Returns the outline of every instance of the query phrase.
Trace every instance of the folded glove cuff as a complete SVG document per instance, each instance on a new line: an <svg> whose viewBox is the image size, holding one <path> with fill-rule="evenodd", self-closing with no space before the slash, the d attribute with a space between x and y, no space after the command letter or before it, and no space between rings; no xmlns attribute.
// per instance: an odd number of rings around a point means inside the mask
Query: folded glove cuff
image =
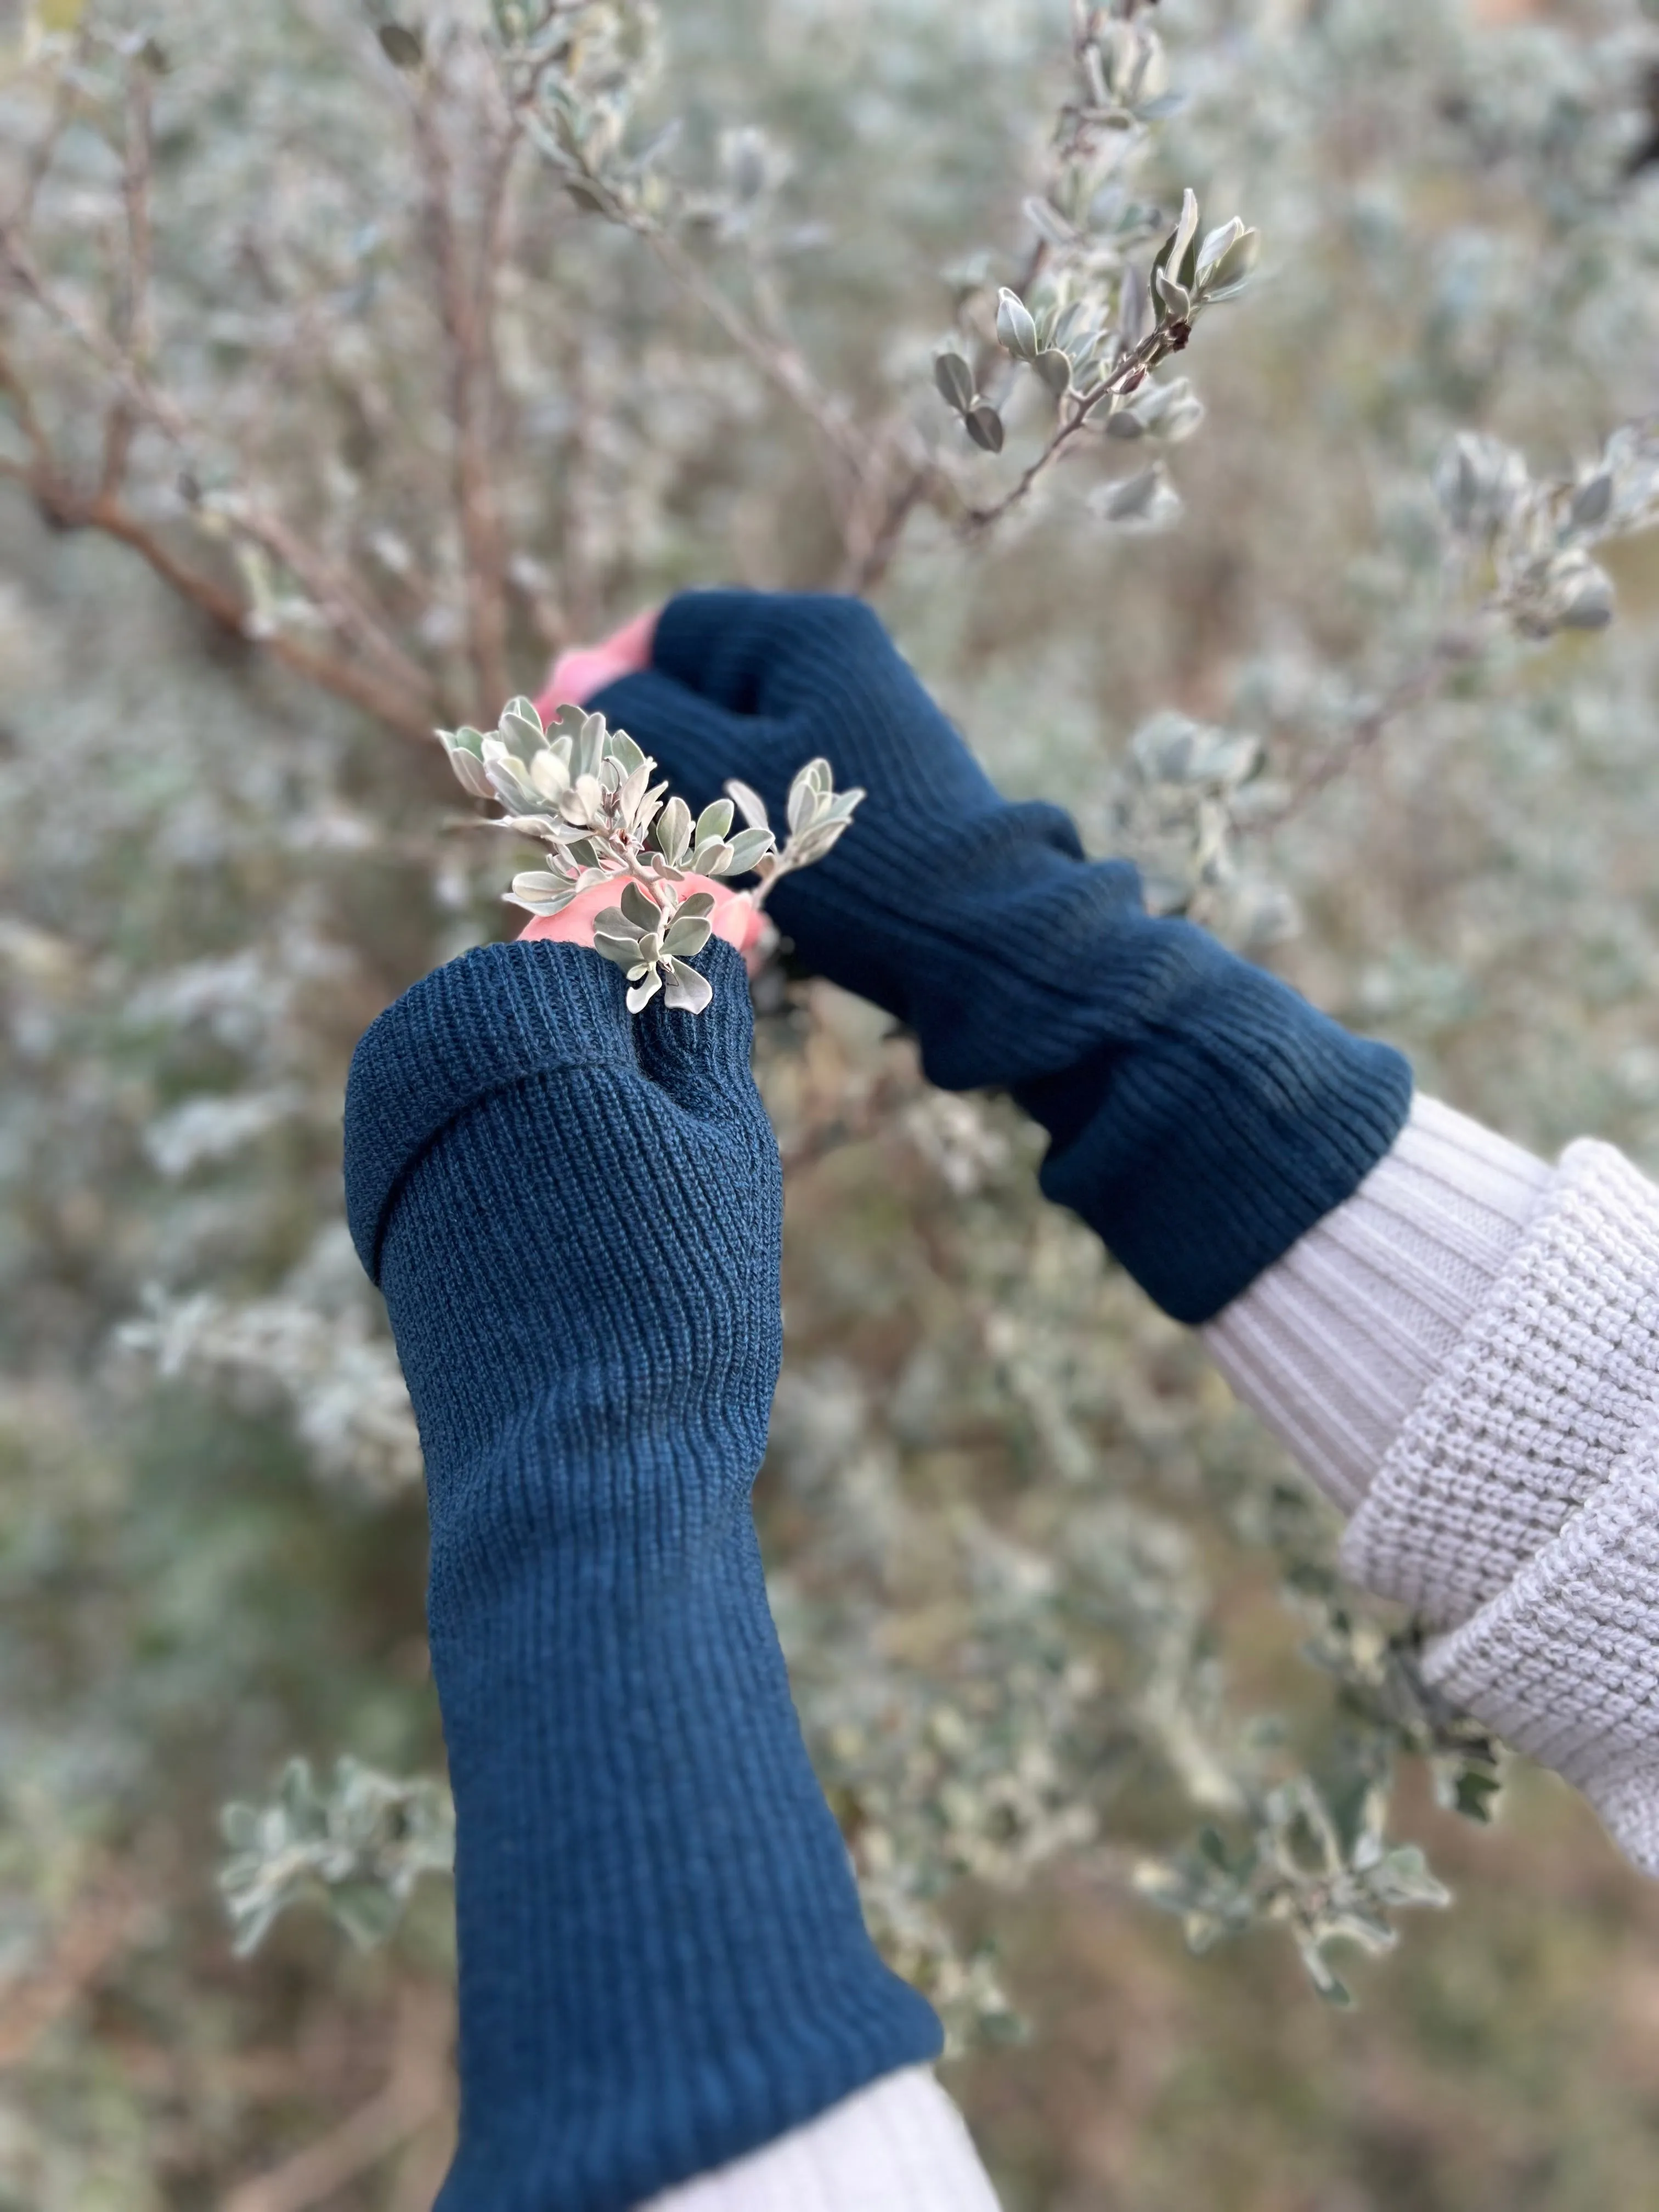
<svg viewBox="0 0 1659 2212"><path fill-rule="evenodd" d="M377 1284L386 1227L403 1180L440 1132L470 1106L514 1081L568 1066L637 1067L622 971L586 947L532 940L481 947L434 970L381 1013L362 1036L354 1055L347 1089L344 1139L348 1222L362 1263Z"/></svg>

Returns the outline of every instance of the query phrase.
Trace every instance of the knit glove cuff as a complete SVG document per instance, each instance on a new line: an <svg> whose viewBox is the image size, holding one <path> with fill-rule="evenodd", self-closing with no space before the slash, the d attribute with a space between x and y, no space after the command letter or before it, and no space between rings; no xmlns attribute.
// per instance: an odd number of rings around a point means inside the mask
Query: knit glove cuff
<svg viewBox="0 0 1659 2212"><path fill-rule="evenodd" d="M624 988L620 969L596 960L552 954L550 948L514 944L483 946L434 970L378 1016L360 1041L353 1059L344 1117L348 1224L362 1264L378 1285L385 1231L403 1181L434 1139L467 1109L514 1082L570 1066L635 1069L625 1023L617 1022Z"/></svg>

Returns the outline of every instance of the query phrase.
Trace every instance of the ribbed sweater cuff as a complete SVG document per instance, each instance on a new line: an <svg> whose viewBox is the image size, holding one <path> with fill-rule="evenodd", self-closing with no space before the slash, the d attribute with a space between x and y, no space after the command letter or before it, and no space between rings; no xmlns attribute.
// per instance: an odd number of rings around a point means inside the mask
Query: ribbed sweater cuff
<svg viewBox="0 0 1659 2212"><path fill-rule="evenodd" d="M1399 1139L1346 1202L1322 1219L1204 1331L1208 1348L1240 1398L1260 1413L1334 1504L1348 1513L1357 1510L1401 1426L1450 1354L1515 1251L1550 1182L1550 1170L1525 1151L1437 1101L1419 1096Z"/></svg>
<svg viewBox="0 0 1659 2212"><path fill-rule="evenodd" d="M1354 1197L1217 1320L1206 1336L1224 1370L1340 1504L1355 1509L1341 1547L1343 1568L1358 1583L1411 1606L1440 1632L1425 1646L1424 1674L1451 1702L1582 1790L1634 1863L1659 1875L1659 1191L1609 1146L1585 1142L1570 1147L1554 1172L1444 1109L1420 1101L1399 1145Z"/></svg>
<svg viewBox="0 0 1659 2212"><path fill-rule="evenodd" d="M1211 1321L1350 1196L1392 1146L1409 1112L1413 1087L1407 1063L1389 1047L1352 1036L1269 975L1234 960L1184 922L1155 926L1183 933L1154 948L1158 988L1138 1038L1105 1044L1059 1079L1015 1087L1014 1097L1054 1138L1039 1176L1045 1195L1078 1212L1164 1312L1194 1327ZM1156 1000L1188 960L1202 981L1174 987L1175 1005L1167 1013Z"/></svg>
<svg viewBox="0 0 1659 2212"><path fill-rule="evenodd" d="M1588 1140L1568 1147L1534 1214L1467 1329L1399 1431L1344 1539L1345 1569L1372 1589L1411 1605L1440 1627L1463 1621L1510 1583L1584 1501L1606 1485L1652 1419L1659 1361L1659 1192L1612 1147Z"/></svg>

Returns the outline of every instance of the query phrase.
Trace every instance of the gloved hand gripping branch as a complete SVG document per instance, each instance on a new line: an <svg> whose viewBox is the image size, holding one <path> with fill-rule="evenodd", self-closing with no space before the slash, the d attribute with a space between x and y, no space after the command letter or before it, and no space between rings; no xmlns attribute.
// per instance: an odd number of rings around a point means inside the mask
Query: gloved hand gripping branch
<svg viewBox="0 0 1659 2212"><path fill-rule="evenodd" d="M1191 1323L1207 1320L1351 1191L1391 1144L1410 1108L1407 1063L1389 1048L1352 1037L1276 978L1232 955L1200 928L1146 914L1133 865L1086 860L1072 822L1060 808L1003 801L865 605L836 597L712 591L682 593L656 622L649 668L605 684L587 702L632 732L696 806L735 777L755 788L776 816L792 772L815 754L827 757L839 784L868 790L854 829L822 862L778 885L770 910L814 970L884 1007L915 1030L927 1076L945 1088L1008 1088L1052 1136L1043 1190L1081 1215L1162 1307Z"/></svg>

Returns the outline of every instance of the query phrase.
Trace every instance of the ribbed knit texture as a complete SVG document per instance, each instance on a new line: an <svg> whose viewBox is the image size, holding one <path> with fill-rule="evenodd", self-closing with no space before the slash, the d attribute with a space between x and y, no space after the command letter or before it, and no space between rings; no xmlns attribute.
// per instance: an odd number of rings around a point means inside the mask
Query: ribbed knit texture
<svg viewBox="0 0 1659 2212"><path fill-rule="evenodd" d="M1185 1322L1207 1321L1351 1192L1392 1143L1409 1109L1410 1073L1398 1054L1348 1036L1284 985L1181 920L1149 918L1131 865L1086 860L1070 818L1056 806L1004 802L865 606L848 599L718 591L686 593L668 603L655 629L653 668L609 684L589 702L631 732L695 805L714 798L732 775L754 786L780 824L790 775L814 754L828 757L842 787L860 783L870 793L853 827L830 857L780 884L770 909L812 969L882 1006L915 1030L928 1077L945 1088L1008 1087L1052 1136L1042 1188L1081 1215L1161 1306Z"/></svg>
<svg viewBox="0 0 1659 2212"><path fill-rule="evenodd" d="M1659 1875L1659 1191L1612 1147L1586 1141L1568 1147L1534 1221L1488 1301L1389 1452L1344 1547L1347 1568L1449 1626L1425 1652L1426 1677L1516 1746L1581 1788L1631 1859Z"/></svg>
<svg viewBox="0 0 1659 2212"><path fill-rule="evenodd" d="M927 2069L912 2068L896 2073L843 2100L829 2112L738 2161L653 2198L641 2212L999 2212L998 2202L959 2111Z"/></svg>
<svg viewBox="0 0 1659 2212"><path fill-rule="evenodd" d="M1568 1148L1532 1221L1468 1328L1401 1430L1344 1537L1343 1565L1357 1581L1413 1607L1438 1627L1462 1622L1513 1580L1578 1508L1625 1466L1654 1416L1659 1368L1659 1192L1611 1146L1583 1141Z"/></svg>
<svg viewBox="0 0 1659 2212"><path fill-rule="evenodd" d="M1333 1501L1347 1513L1357 1510L1398 1432L1485 1303L1548 1188L1552 1170L1528 1152L1443 1104L1419 1094L1395 1145L1346 1203L1319 1223L1205 1329L1206 1346L1241 1399L1258 1412Z"/></svg>
<svg viewBox="0 0 1659 2212"><path fill-rule="evenodd" d="M441 2212L613 2212L769 2142L885 2074L936 2055L942 2039L930 2007L880 1963L865 1930L846 1851L806 1758L768 1607L750 1504L778 1366L781 1183L775 1142L747 1069L750 1019L740 960L717 941L699 959L715 982L714 1006L696 1019L655 1005L630 1022L620 972L583 947L538 943L487 947L436 971L374 1022L354 1058L346 1108L347 1208L359 1251L384 1291L425 1449L431 1528L429 1632L456 1806L462 2130Z"/></svg>
<svg viewBox="0 0 1659 2212"><path fill-rule="evenodd" d="M1408 1603L1437 1629L1424 1652L1425 1676L1507 1741L1581 1788L1633 1863L1659 1875L1659 1191L1610 1146L1581 1142L1553 1170L1445 1108L1419 1098L1396 1146L1353 1195L1210 1326L1206 1339L1231 1379L1340 1505L1354 1509L1340 1554L1348 1575L1377 1594Z"/></svg>
<svg viewBox="0 0 1659 2212"><path fill-rule="evenodd" d="M1492 1599L1461 1626L1431 1642L1425 1654L1425 1676L1516 1747L1582 1789L1620 1847L1642 1870L1659 1876L1659 1419L1650 1415L1632 1446L1593 1495Z"/></svg>

